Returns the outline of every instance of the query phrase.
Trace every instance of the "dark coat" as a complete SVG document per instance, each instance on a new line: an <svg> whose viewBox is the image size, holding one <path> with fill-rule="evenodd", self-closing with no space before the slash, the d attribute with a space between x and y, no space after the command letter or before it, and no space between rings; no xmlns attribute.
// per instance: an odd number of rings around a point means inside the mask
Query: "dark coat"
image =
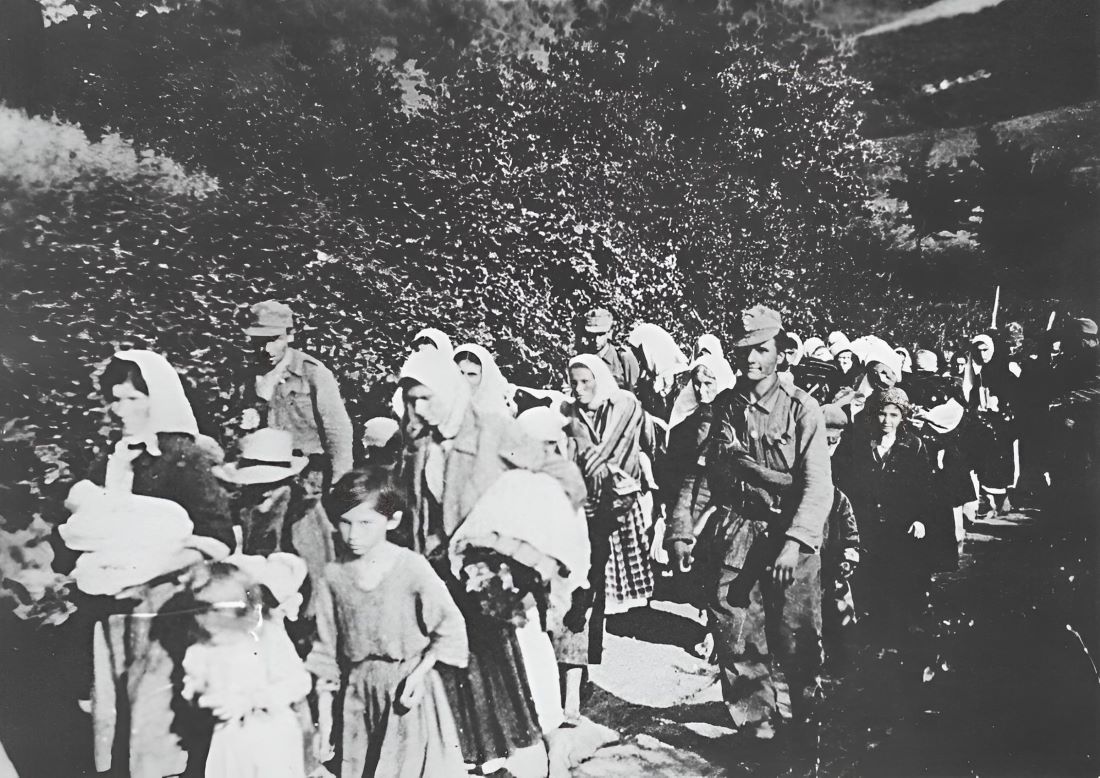
<svg viewBox="0 0 1100 778"><path fill-rule="evenodd" d="M182 506L187 512L194 526L193 534L214 538L226 544L232 551L235 547L232 517L227 493L210 470L216 463L211 454L198 445L191 436L183 433L158 433L158 444L162 453L156 457L144 452L133 461L134 478L133 487L134 494L168 499ZM97 459L88 474L88 479L99 485L104 485L107 459L106 454Z"/></svg>

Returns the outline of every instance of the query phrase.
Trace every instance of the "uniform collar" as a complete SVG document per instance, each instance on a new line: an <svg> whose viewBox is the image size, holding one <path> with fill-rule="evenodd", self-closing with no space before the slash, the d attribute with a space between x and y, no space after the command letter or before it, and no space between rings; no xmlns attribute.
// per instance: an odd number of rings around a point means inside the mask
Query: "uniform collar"
<svg viewBox="0 0 1100 778"><path fill-rule="evenodd" d="M786 388L784 382L777 377L773 385L764 395L759 398L755 398L747 391L740 392L739 395L746 404L757 408L765 413L771 413L774 409L778 401L780 394L786 393Z"/></svg>
<svg viewBox="0 0 1100 778"><path fill-rule="evenodd" d="M288 353L289 359L286 368L288 372L300 377L304 375L304 360L305 356L303 352L293 348L288 348Z"/></svg>

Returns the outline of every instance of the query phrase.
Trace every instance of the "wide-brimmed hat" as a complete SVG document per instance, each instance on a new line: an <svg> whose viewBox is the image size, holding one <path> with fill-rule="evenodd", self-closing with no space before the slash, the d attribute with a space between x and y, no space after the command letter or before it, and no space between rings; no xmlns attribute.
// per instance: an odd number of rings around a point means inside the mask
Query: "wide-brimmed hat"
<svg viewBox="0 0 1100 778"><path fill-rule="evenodd" d="M278 482L298 475L308 465L309 457L293 455L293 439L288 431L265 428L244 437L240 442L240 454L236 462L212 468L212 472L221 480L240 485L249 485Z"/></svg>
<svg viewBox="0 0 1100 778"><path fill-rule="evenodd" d="M745 347L759 345L778 335L782 330L782 319L779 313L762 305L757 305L742 312L741 328L737 334L737 338L734 344L735 347Z"/></svg>
<svg viewBox="0 0 1100 778"><path fill-rule="evenodd" d="M252 337L273 337L285 334L294 327L294 314L290 307L276 300L266 300L255 304L250 308L253 319L252 324L245 329L245 335Z"/></svg>

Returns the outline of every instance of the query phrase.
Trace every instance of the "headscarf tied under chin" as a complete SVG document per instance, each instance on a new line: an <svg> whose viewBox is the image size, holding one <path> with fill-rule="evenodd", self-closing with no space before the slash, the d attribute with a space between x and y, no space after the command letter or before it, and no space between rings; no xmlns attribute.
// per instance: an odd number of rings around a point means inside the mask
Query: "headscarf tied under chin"
<svg viewBox="0 0 1100 778"><path fill-rule="evenodd" d="M627 339L628 344L640 350L645 362L643 367L654 376L654 388L658 394L666 394L673 384L676 376L688 369L689 360L669 333L657 325L649 323L641 323L633 329Z"/></svg>
<svg viewBox="0 0 1100 778"><path fill-rule="evenodd" d="M411 342L414 344L420 340L427 340L433 343L437 351L444 354L449 358L453 355L454 351L452 343L449 337L440 330L435 328L424 328L417 333Z"/></svg>
<svg viewBox="0 0 1100 778"><path fill-rule="evenodd" d="M153 456L160 456L157 433L184 433L198 439L199 435L196 419L178 375L169 362L162 355L146 350L124 350L116 353L114 359L134 363L137 367L148 389L150 412L147 426L142 434L123 437L115 446L108 458L105 477L105 488L112 491L131 492L133 485L133 462L143 451Z"/></svg>
<svg viewBox="0 0 1100 778"><path fill-rule="evenodd" d="M471 402L471 388L450 356L436 350L416 352L409 356L400 372L399 378L401 382L410 381L425 386L433 395L431 402L442 411L443 421L437 425L437 430L443 439L453 438L458 432Z"/></svg>
<svg viewBox="0 0 1100 778"><path fill-rule="evenodd" d="M792 367L798 365L804 356L802 339L797 333L791 332L787 332L787 337L795 352L793 356L788 357L789 363Z"/></svg>
<svg viewBox="0 0 1100 778"><path fill-rule="evenodd" d="M693 361L689 368L692 374L699 368L704 368L714 377L716 384L716 391L719 393L734 386L736 379L734 370L727 360L721 356L705 355ZM693 383L689 383L681 391L675 402L670 416L669 425L670 429L676 426L689 417L703 404L697 394Z"/></svg>
<svg viewBox="0 0 1100 778"><path fill-rule="evenodd" d="M618 386L607 364L598 356L587 354L580 354L572 358L569 363L569 369L579 366L586 368L594 375L594 395L592 401L586 407L591 410L599 407L610 400Z"/></svg>
<svg viewBox="0 0 1100 778"><path fill-rule="evenodd" d="M454 360L456 364L463 359L463 354L472 355L480 365L482 370L480 383L472 395L473 404L482 409L508 412L507 399L511 393L508 381L504 377L491 353L485 348L477 344L467 343L456 348L454 352Z"/></svg>

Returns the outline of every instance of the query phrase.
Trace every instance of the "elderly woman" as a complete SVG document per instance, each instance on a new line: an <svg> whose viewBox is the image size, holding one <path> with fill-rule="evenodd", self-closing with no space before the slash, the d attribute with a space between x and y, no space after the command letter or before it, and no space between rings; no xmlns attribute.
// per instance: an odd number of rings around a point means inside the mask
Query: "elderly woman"
<svg viewBox="0 0 1100 778"><path fill-rule="evenodd" d="M471 388L473 405L485 410L505 412L512 415L508 397L514 392L501 372L492 354L485 348L476 344L468 343L455 348L454 361Z"/></svg>
<svg viewBox="0 0 1100 778"><path fill-rule="evenodd" d="M509 757L521 758L540 743L540 729L530 696L526 671L514 625L485 614L471 591L451 572L450 541L481 498L504 472L517 468L546 473L556 478L576 507L582 505L586 491L575 466L563 459L549 456L541 443L527 436L515 421L503 412L476 406L469 383L450 356L432 349L412 354L401 370L399 384L405 406L404 422L411 445L402 472L410 497L410 512L403 523L412 547L427 557L447 585L466 618L470 650L469 670L448 672L444 679L459 728L465 761L484 766Z"/></svg>
<svg viewBox="0 0 1100 778"><path fill-rule="evenodd" d="M641 501L642 455L653 450L653 430L639 400L630 393L618 388L609 369L597 356L578 355L569 362L569 377L574 399L562 409L569 421L567 434L577 441L581 469L588 487L588 497L594 504L593 518L598 526L589 532L593 538L592 567L604 571L604 612L609 615L646 605L652 595L654 582L646 539L650 519Z"/></svg>
<svg viewBox="0 0 1100 778"><path fill-rule="evenodd" d="M874 392L854 425L845 432L832 458L835 485L850 499L858 525L863 551L854 586L856 603L868 614L867 625L888 648L908 645L906 634L920 628L930 579L928 532L933 510L931 483L932 469L924 445L906 424L910 407L908 397L901 389L889 388Z"/></svg>

